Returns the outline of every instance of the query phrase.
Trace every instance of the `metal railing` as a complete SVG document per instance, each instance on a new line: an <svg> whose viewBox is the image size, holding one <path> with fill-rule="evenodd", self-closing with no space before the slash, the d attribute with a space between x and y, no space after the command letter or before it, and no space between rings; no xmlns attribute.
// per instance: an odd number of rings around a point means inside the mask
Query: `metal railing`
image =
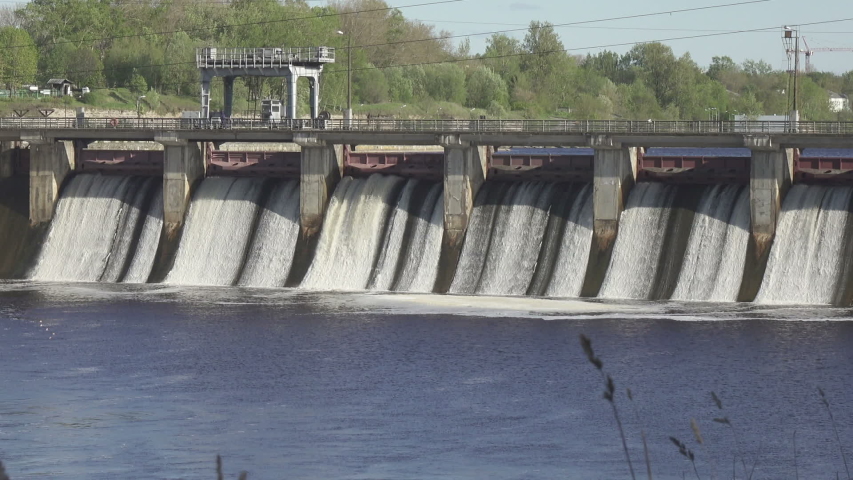
<svg viewBox="0 0 853 480"><path fill-rule="evenodd" d="M613 120L461 120L433 119L398 120L394 119L335 119L331 120L289 119L273 122L256 119L230 118L223 121L218 118L206 119L158 118L29 118L8 117L0 119L0 130L18 129L31 130L74 129L115 130L145 130L168 131L218 129L243 130L266 130L275 129L297 131L313 130L324 131L408 133L541 134L711 135L742 134L853 135L853 122L798 122L793 129L789 122L717 121L635 121Z"/></svg>
<svg viewBox="0 0 853 480"><path fill-rule="evenodd" d="M198 48L196 53L197 67L201 69L214 68L280 68L295 64L312 64L334 63L335 59L335 49L331 47L319 46L321 47L304 47L282 48L276 47L254 48L226 48L210 47Z"/></svg>

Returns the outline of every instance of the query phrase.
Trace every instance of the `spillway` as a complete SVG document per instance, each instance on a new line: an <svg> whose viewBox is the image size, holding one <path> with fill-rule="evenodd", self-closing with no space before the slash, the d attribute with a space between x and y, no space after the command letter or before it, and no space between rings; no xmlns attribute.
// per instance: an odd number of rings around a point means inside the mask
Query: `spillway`
<svg viewBox="0 0 853 480"><path fill-rule="evenodd" d="M456 294L578 296L583 284L592 236L592 217L591 186L537 182L518 183L487 183L481 189L478 195L450 292Z"/></svg>
<svg viewBox="0 0 853 480"><path fill-rule="evenodd" d="M234 285L239 278L255 223L263 182L260 178L210 177L202 182L192 200L173 266L166 278L166 283L189 285Z"/></svg>
<svg viewBox="0 0 853 480"><path fill-rule="evenodd" d="M553 241L546 241L541 262L544 265L553 264L553 268L548 276L547 287L543 292L540 287L531 293L545 295L551 297L576 297L580 296L586 273L587 263L591 246L593 230L593 216L592 185L580 185L575 187L575 191L568 191L562 203L562 210L551 216L556 231Z"/></svg>
<svg viewBox="0 0 853 480"><path fill-rule="evenodd" d="M276 287L284 286L292 266L299 230L299 183L294 180L281 182L275 186L261 213L241 277L238 283L243 286Z"/></svg>
<svg viewBox="0 0 853 480"><path fill-rule="evenodd" d="M55 215L35 265L29 273L29 279L59 281L114 282L122 280L129 272L128 281L144 281L152 267L154 258L149 247L156 248L162 223L162 210L156 210L154 197L162 194L161 182L154 178L81 174L72 178L64 189L57 205ZM140 247L140 239L147 243Z"/></svg>
<svg viewBox="0 0 853 480"><path fill-rule="evenodd" d="M365 179L344 177L336 188L328 209L314 259L301 285L302 288L317 290L364 290L431 291L435 280L440 253L443 212L442 190L440 185L417 180L406 180L400 177L374 174Z"/></svg>
<svg viewBox="0 0 853 480"><path fill-rule="evenodd" d="M836 303L847 283L846 278L842 278L849 255L845 253L845 246L851 243L846 234L848 227L852 187L838 187L795 185L791 189L785 199L763 281L756 299L756 303L787 304L825 304Z"/></svg>
<svg viewBox="0 0 853 480"><path fill-rule="evenodd" d="M599 296L605 298L649 299L654 297L658 273L661 266L662 252L673 204L676 197L677 187L658 183L643 182L636 185L630 194L626 207L621 216L618 234L608 269Z"/></svg>
<svg viewBox="0 0 853 480"><path fill-rule="evenodd" d="M749 188L737 185L717 185L706 189L701 198L695 215L678 281L672 299L678 300L701 301L732 302L737 300L741 282L749 237L750 214L749 209Z"/></svg>

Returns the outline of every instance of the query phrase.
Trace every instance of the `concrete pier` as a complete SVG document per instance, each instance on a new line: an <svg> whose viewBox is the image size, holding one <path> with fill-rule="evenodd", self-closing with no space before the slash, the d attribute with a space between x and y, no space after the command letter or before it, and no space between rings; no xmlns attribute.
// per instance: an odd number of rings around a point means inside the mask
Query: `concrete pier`
<svg viewBox="0 0 853 480"><path fill-rule="evenodd" d="M751 231L741 288L739 296L739 301L753 301L761 285L769 254L774 238L783 200L792 183L794 155L793 149L780 147L770 135L744 135L745 146L751 149L750 205Z"/></svg>
<svg viewBox="0 0 853 480"><path fill-rule="evenodd" d="M0 179L11 177L14 173L14 164L16 148L18 142L12 141L0 141Z"/></svg>
<svg viewBox="0 0 853 480"><path fill-rule="evenodd" d="M48 223L52 219L55 205L63 182L67 176L75 168L75 158L73 142L67 141L59 141L36 134L21 137L28 142L30 146L30 177L29 181L30 189L29 196L30 200L29 211L30 225L35 226Z"/></svg>
<svg viewBox="0 0 853 480"><path fill-rule="evenodd" d="M605 277L618 231L619 219L636 178L637 158L637 148L623 147L621 143L606 135L591 135L588 139L588 145L594 149L594 188L593 193L594 215L593 241L587 268L587 272L581 296L596 296Z"/></svg>
<svg viewBox="0 0 853 480"><path fill-rule="evenodd" d="M296 249L296 254L288 285L299 283L309 267L318 241L329 202L340 179L343 166L343 146L329 143L318 139L316 135L308 134L299 134L294 137L294 142L301 147L300 204L300 234Z"/></svg>
<svg viewBox="0 0 853 480"><path fill-rule="evenodd" d="M488 154L487 148L460 139L460 135L441 135L438 142L445 150L444 175L444 231L442 241L441 257L439 261L439 272L434 291L444 293L448 290L452 281L462 248L476 196L486 177Z"/></svg>
<svg viewBox="0 0 853 480"><path fill-rule="evenodd" d="M193 189L198 182L205 176L206 165L204 160L203 151L198 143L179 139L167 134L155 140L164 146L164 172L163 176L164 210L164 231L169 239L174 239L183 224Z"/></svg>

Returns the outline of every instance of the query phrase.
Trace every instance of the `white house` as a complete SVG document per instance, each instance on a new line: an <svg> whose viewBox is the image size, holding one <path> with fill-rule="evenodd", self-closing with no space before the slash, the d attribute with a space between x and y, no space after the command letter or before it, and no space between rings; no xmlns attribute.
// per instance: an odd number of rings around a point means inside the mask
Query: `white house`
<svg viewBox="0 0 853 480"><path fill-rule="evenodd" d="M833 92L829 92L830 110L833 112L839 112L850 109L850 101L847 95L840 94Z"/></svg>

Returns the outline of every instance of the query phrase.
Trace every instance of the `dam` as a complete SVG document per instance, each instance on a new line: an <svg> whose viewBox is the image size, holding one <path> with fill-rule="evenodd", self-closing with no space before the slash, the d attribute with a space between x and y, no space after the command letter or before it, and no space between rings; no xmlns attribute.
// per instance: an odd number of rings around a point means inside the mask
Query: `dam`
<svg viewBox="0 0 853 480"><path fill-rule="evenodd" d="M767 122L491 121L305 121L273 126L235 120L226 128L195 124L187 126L174 119L84 119L17 119L0 119L0 278L71 282L110 282L298 288L319 291L381 291L541 297L852 305L851 258L853 223L853 124L799 122L796 129ZM100 142L138 142L145 147L120 149ZM227 148L231 142L252 147ZM265 148L270 142L287 148Z"/></svg>

